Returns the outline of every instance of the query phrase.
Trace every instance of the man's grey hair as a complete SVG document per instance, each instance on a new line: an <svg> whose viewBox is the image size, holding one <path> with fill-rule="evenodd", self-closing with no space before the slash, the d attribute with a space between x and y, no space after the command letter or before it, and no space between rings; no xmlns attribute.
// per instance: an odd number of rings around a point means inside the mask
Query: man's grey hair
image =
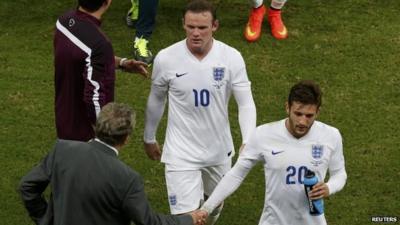
<svg viewBox="0 0 400 225"><path fill-rule="evenodd" d="M135 112L128 105L119 103L109 103L103 107L97 119L95 129L95 133L97 138L106 143L112 146L122 145L125 141L127 137L131 134L133 129L135 125Z"/></svg>

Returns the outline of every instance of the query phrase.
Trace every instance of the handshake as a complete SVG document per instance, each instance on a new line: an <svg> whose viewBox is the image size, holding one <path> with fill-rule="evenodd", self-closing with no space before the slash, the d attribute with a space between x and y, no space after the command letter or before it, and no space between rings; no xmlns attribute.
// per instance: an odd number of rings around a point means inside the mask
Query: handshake
<svg viewBox="0 0 400 225"><path fill-rule="evenodd" d="M190 213L191 217L192 215L193 223L195 225L205 225L207 221L208 216L208 212L202 209L198 209Z"/></svg>

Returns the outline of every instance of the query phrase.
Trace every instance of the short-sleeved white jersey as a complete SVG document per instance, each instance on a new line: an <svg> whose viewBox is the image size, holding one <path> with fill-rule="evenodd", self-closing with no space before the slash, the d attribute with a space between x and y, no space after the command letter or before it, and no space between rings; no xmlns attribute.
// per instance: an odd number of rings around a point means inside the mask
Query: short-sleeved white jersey
<svg viewBox="0 0 400 225"><path fill-rule="evenodd" d="M236 88L250 87L250 83L248 79L244 61L240 53L232 47L214 39L212 47L206 57L199 60L191 54L186 44L186 40L181 41L159 52L155 59L152 80L152 86L168 92L168 123L161 161L166 163L189 168L223 164L234 155L234 150L228 117L228 104L232 91Z"/></svg>
<svg viewBox="0 0 400 225"><path fill-rule="evenodd" d="M316 216L310 216L308 205L303 183L304 175L307 169L313 170L320 181L324 181L327 170L332 171L344 168L344 161L341 135L337 129L321 122L315 121L310 130L305 136L299 139L292 136L285 126L285 120L283 120L259 126L248 142L239 159L246 167L252 167L259 161L263 161L266 184L265 200L263 212L259 224L262 225L269 225L273 224L286 225L298 224L317 225L327 224L324 215Z"/></svg>

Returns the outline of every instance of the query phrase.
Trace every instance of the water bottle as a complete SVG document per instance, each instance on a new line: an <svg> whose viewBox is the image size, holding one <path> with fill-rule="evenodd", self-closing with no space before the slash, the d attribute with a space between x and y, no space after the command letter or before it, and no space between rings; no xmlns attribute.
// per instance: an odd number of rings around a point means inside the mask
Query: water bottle
<svg viewBox="0 0 400 225"><path fill-rule="evenodd" d="M317 200L311 200L308 195L308 192L312 190L313 186L318 183L318 178L316 177L314 172L310 170L307 170L304 177L304 186L306 195L308 200L309 210L311 215L316 216L320 215L324 213L323 199L322 198Z"/></svg>

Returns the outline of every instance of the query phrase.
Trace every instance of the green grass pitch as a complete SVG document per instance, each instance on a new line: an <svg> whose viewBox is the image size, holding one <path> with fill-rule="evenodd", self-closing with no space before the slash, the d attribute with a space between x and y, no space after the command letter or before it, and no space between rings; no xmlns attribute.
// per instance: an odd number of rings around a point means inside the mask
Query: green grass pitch
<svg viewBox="0 0 400 225"><path fill-rule="evenodd" d="M245 41L242 34L250 6L246 0L214 0L218 5L218 16L220 20L220 27L215 37L238 49L245 59L258 113L257 125L284 118L284 103L290 86L301 79L313 79L320 83L324 92L322 111L319 120L339 128L343 136L348 181L344 189L326 201L326 215L329 225L357 225L372 224L370 216L400 216L400 152L400 120L398 114L400 110L400 0L337 0L333 1L315 0L289 0L283 11L283 17L289 32L289 39L282 41L274 40L269 33L268 26L264 23L264 31L259 42L250 44ZM53 104L54 95L53 80L52 38L56 19L63 12L76 6L75 0L52 1L0 0L0 119L0 212L1 224L14 225L33 224L24 209L16 190L20 178L48 152L55 140ZM121 159L142 174L145 181L145 187L154 209L164 213L169 213L164 183L163 166L148 159L143 151L142 140L144 111L151 81L135 75L117 72L116 101L130 104L136 109L138 123L130 143L121 153ZM257 224L263 207L264 191L264 177L262 167L256 166L239 189L226 202L225 208L218 224L235 225L248 225ZM154 53L184 37L181 21L181 9L186 0L160 0L156 29L150 42ZM122 19L129 7L129 0L114 1L103 19L103 28L113 43L115 53L120 56L131 56L132 38L134 31L126 27ZM232 130L236 147L240 146L240 136L235 103L230 108ZM159 129L158 140L163 141L166 121L165 116Z"/></svg>

